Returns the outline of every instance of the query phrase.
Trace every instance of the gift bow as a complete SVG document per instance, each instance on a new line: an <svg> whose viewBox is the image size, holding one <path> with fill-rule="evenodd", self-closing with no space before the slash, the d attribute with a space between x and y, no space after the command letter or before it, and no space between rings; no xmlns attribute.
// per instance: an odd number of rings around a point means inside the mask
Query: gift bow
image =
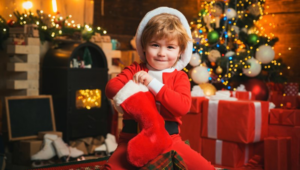
<svg viewBox="0 0 300 170"><path fill-rule="evenodd" d="M208 99L213 100L228 100L233 101L238 99L234 97L230 97L231 93L230 95L230 91L224 90L221 90L217 91L215 95L207 97Z"/></svg>
<svg viewBox="0 0 300 170"><path fill-rule="evenodd" d="M200 87L201 86L196 85L194 86L193 87L191 92L191 96L195 97L199 97L204 96L204 92L203 91Z"/></svg>
<svg viewBox="0 0 300 170"><path fill-rule="evenodd" d="M246 91L245 86L242 84L240 84L236 89L236 91Z"/></svg>

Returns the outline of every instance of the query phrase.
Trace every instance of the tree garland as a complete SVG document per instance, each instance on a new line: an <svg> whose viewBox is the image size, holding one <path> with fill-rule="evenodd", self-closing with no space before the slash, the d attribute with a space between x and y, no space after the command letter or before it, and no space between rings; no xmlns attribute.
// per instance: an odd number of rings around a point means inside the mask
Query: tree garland
<svg viewBox="0 0 300 170"><path fill-rule="evenodd" d="M96 33L103 35L107 33L107 31L100 27L93 27L85 24L84 26L78 24L74 24L73 20L69 22L70 18L68 15L65 19L59 15L59 13L55 16L48 15L44 13L40 10L37 10L37 15L35 15L30 11L26 13L21 13L15 10L14 15L16 19L15 21L11 19L6 21L1 15L0 18L0 48L4 50L4 43L9 36L9 29L13 27L21 27L27 24L37 24L39 32L39 37L41 42L48 41L52 41L56 38L61 37L78 40L82 39L88 41L89 41L92 36Z"/></svg>

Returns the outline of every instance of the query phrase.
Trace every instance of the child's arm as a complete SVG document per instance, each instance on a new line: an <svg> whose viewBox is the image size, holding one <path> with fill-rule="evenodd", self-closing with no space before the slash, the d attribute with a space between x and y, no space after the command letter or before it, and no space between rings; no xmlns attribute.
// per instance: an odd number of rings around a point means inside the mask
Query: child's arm
<svg viewBox="0 0 300 170"><path fill-rule="evenodd" d="M106 86L105 91L106 96L110 99L112 99L117 93L128 81L133 79L133 75L134 75L137 69L138 66L139 68L139 64L135 62L131 65L125 68L121 73L117 75L118 76L109 80Z"/></svg>
<svg viewBox="0 0 300 170"><path fill-rule="evenodd" d="M190 83L188 78L186 74L185 73L180 71L176 77L175 76L174 84L173 88L169 88L168 84L164 84L160 90L155 96L156 100L160 102L163 106L175 116L182 116L186 114L190 109L191 105L191 100Z"/></svg>

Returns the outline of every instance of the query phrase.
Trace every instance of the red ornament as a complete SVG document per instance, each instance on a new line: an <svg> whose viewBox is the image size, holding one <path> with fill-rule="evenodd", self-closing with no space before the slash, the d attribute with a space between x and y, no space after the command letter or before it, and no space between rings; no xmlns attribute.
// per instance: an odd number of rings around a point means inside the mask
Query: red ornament
<svg viewBox="0 0 300 170"><path fill-rule="evenodd" d="M14 25L12 24L16 23L11 19L7 20L7 25L12 26Z"/></svg>
<svg viewBox="0 0 300 170"><path fill-rule="evenodd" d="M292 107L292 106L291 102L287 102L286 104L286 108L289 109L293 108Z"/></svg>
<svg viewBox="0 0 300 170"><path fill-rule="evenodd" d="M262 81L258 79L252 78L254 79L251 79L247 80L244 84L247 91L251 91L256 97L254 98L257 100L268 100L268 95L269 93L268 88L265 82Z"/></svg>

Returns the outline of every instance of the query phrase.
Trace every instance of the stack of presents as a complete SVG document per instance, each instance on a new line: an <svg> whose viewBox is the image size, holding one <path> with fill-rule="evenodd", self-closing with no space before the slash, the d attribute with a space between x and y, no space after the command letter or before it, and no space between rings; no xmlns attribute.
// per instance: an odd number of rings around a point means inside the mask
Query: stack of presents
<svg viewBox="0 0 300 170"><path fill-rule="evenodd" d="M255 95L247 91L240 91L230 92L232 97L227 99L219 100L214 100L208 97L192 97L192 106L190 112L183 117L183 123L181 127L181 135L184 140L189 140L190 146L217 167L233 169L255 169L278 170L300 170L300 109L298 90L298 84L285 84L281 90L275 91L271 89L270 94L269 101L263 101L255 100ZM231 100L233 96L237 100Z"/></svg>

